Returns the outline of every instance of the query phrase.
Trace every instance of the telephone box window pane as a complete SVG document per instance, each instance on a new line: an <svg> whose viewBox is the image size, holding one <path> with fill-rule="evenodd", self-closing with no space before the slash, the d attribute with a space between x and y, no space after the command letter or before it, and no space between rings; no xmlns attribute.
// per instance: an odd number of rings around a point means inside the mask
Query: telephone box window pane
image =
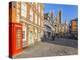
<svg viewBox="0 0 80 60"><path fill-rule="evenodd" d="M16 31L16 42L17 40L16 44L16 48L20 48L21 36L21 31L22 30L18 29Z"/></svg>

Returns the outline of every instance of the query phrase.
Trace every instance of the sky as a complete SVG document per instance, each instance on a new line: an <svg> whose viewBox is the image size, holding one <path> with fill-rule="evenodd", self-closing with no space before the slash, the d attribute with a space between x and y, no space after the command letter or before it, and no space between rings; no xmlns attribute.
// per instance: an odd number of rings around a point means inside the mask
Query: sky
<svg viewBox="0 0 80 60"><path fill-rule="evenodd" d="M78 6L76 5L69 5L57 4L52 4L44 3L44 13L49 13L47 12L53 11L53 15L56 16L57 16L59 10L63 11L62 12L62 15L61 20L62 18L62 23L64 23L66 19L67 20L69 24L71 20L75 18L78 18Z"/></svg>

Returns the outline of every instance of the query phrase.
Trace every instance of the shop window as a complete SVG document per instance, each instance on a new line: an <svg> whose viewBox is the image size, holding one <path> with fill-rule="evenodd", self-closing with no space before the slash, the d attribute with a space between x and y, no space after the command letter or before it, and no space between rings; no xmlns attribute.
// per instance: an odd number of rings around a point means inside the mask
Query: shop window
<svg viewBox="0 0 80 60"><path fill-rule="evenodd" d="M32 44L32 30L30 33L30 40Z"/></svg>
<svg viewBox="0 0 80 60"><path fill-rule="evenodd" d="M26 32L27 34L27 27L24 23L23 28L22 36L23 42L26 41L27 36Z"/></svg>
<svg viewBox="0 0 80 60"><path fill-rule="evenodd" d="M35 28L35 39L37 39L37 28Z"/></svg>
<svg viewBox="0 0 80 60"><path fill-rule="evenodd" d="M22 36L23 39L25 39L25 31L23 31Z"/></svg>

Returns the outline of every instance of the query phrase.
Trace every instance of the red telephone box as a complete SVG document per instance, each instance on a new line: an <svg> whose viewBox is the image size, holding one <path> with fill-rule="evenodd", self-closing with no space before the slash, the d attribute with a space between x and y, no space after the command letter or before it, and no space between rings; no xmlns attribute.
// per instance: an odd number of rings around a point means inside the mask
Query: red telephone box
<svg viewBox="0 0 80 60"><path fill-rule="evenodd" d="M10 23L9 26L9 57L12 57L17 54L21 52L22 52L22 25L18 23Z"/></svg>

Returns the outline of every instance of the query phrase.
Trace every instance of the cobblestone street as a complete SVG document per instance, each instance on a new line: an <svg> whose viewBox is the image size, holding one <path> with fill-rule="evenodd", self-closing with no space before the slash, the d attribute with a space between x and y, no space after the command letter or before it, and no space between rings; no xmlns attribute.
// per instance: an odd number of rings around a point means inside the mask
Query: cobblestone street
<svg viewBox="0 0 80 60"><path fill-rule="evenodd" d="M24 49L24 51L20 54L14 57L15 58L24 58L28 57L26 58L35 57L42 57L53 56L57 56L70 55L74 55L78 54L78 49L77 44L78 44L77 40L66 39L60 38L59 39L57 38L53 41L46 41L37 43L33 46L32 46L29 48Z"/></svg>

